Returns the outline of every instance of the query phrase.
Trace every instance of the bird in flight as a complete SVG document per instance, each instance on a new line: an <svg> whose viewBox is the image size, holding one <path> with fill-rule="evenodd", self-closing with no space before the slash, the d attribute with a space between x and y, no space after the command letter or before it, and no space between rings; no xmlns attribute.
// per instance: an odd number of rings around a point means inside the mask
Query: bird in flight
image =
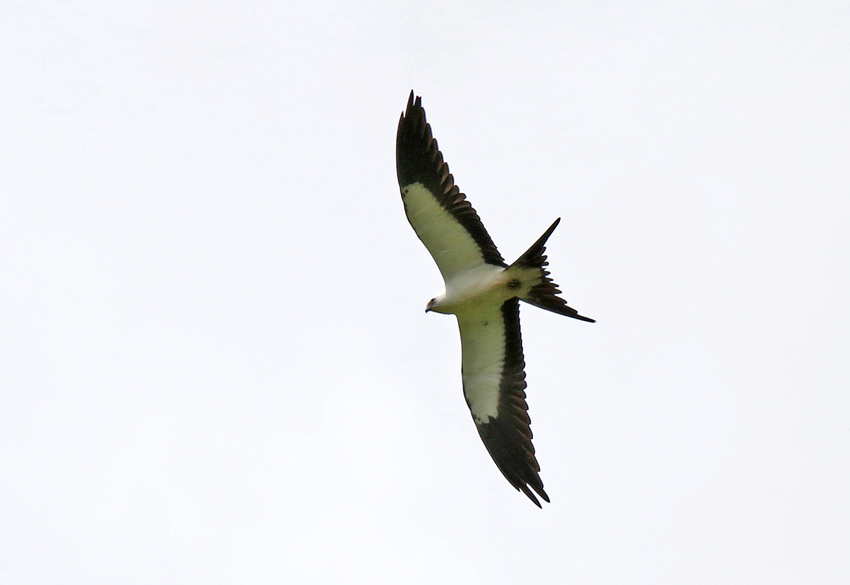
<svg viewBox="0 0 850 585"><path fill-rule="evenodd" d="M567 305L546 269L545 243L560 222L558 218L533 245L511 265L506 264L474 209L456 185L434 138L419 97L411 91L406 109L399 120L396 148L397 175L405 211L410 224L435 261L445 281L445 291L427 304L426 311L456 315L461 337L463 393L480 436L492 458L509 483L541 507L535 494L550 502L539 475L540 468L535 456L525 391L526 386L519 317L519 300L549 311L584 321L595 322Z"/></svg>

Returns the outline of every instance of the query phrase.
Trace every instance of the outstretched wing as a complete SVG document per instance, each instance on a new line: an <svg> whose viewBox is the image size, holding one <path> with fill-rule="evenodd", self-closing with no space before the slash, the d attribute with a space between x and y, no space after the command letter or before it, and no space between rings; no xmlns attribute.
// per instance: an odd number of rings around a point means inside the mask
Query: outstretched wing
<svg viewBox="0 0 850 585"><path fill-rule="evenodd" d="M401 116L398 127L396 150L397 175L408 220L434 259L446 282L457 274L487 263L502 267L506 265L476 212L455 184L431 131L421 104L421 97L417 97L411 92L406 110Z"/></svg>
<svg viewBox="0 0 850 585"><path fill-rule="evenodd" d="M525 391L526 386L519 316L519 301L515 298L498 305L485 306L457 314L462 344L462 367L464 394L480 436L494 461L511 485L526 494L536 505L540 504L532 489L545 501L549 501L539 474L540 468L535 456Z"/></svg>

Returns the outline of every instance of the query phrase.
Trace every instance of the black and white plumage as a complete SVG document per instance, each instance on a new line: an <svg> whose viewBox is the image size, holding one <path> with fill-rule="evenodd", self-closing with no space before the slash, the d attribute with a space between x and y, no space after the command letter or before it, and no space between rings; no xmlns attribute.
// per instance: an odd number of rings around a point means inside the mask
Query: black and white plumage
<svg viewBox="0 0 850 585"><path fill-rule="evenodd" d="M428 303L426 311L456 315L460 330L462 349L462 374L464 395L481 438L496 464L512 486L524 493L540 508L536 495L549 502L539 475L540 468L535 456L525 391L526 386L519 317L519 300L562 315L589 322L594 321L581 315L558 296L559 290L546 269L545 243L559 223L559 218L513 265L506 264L475 211L455 184L426 120L420 97L411 92L407 106L399 121L396 149L397 174L406 215L411 225L434 259L445 281L445 292Z"/></svg>

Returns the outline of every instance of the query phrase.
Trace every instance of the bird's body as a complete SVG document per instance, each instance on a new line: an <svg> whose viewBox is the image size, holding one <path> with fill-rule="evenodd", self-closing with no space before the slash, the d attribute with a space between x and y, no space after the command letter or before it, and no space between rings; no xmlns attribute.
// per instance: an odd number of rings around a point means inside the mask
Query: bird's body
<svg viewBox="0 0 850 585"><path fill-rule="evenodd" d="M464 395L482 440L499 468L511 484L540 506L532 490L549 502L539 475L539 466L535 458L524 390L526 386L519 320L519 300L567 316L586 321L593 320L580 315L558 296L559 291L546 270L545 242L561 220L556 220L529 250L510 266L505 263L473 208L456 186L433 137L419 98L411 92L407 108L400 119L397 137L397 170L402 199L409 222L434 259L445 281L445 292L428 303L426 311L456 315L460 329L462 350L462 372Z"/></svg>

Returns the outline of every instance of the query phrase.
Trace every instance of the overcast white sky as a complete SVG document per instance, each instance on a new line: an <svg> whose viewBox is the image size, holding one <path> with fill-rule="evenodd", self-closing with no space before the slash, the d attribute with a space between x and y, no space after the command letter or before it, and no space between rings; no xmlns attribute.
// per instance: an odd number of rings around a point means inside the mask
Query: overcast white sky
<svg viewBox="0 0 850 585"><path fill-rule="evenodd" d="M850 581L850 308L850 4L846 2L514 2L260 1L28 2L0 3L0 579L4 584L319 583L845 584ZM461 394L459 338L453 318L424 313L425 302L443 289L439 273L404 217L395 176L394 144L397 121L412 87L420 95L451 169L509 262L526 249L557 216L564 219L549 243L551 271L573 307L599 321L589 325L525 306L522 313L533 431L550 504L540 511L506 483L481 444Z"/></svg>

